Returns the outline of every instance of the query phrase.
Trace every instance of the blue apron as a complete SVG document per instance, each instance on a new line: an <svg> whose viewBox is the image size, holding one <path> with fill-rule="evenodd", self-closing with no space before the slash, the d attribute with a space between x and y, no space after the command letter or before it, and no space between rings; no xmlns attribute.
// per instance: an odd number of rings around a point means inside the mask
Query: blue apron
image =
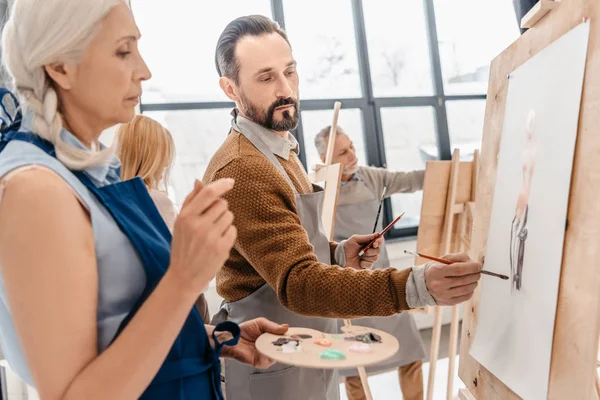
<svg viewBox="0 0 600 400"><path fill-rule="evenodd" d="M192 310L159 371L149 386L140 398L145 400L164 399L186 400L195 399L219 400L223 399L221 388L219 356L223 345L232 346L237 344L241 331L237 324L227 321L216 326L213 335L215 349L211 347L202 319L195 306ZM131 180L98 187L80 170L71 172L94 194L109 212L135 248L143 263L147 278L147 284L141 297L120 327L117 336L131 319L153 290L165 273L170 261L171 234L154 204L141 178L137 177ZM20 140L34 144L52 157L56 157L52 144L31 133L10 131L2 134L0 138L0 153L11 140ZM228 331L234 338L220 344L214 333Z"/></svg>

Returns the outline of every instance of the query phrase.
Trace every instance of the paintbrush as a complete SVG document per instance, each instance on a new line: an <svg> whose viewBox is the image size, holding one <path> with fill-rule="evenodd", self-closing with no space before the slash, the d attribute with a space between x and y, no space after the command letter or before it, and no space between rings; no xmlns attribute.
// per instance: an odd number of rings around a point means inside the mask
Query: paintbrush
<svg viewBox="0 0 600 400"><path fill-rule="evenodd" d="M403 213L398 217L383 230L383 231L376 235L376 237L364 248L359 252L358 257L362 257L367 250L371 248L372 245L390 229L402 218L405 213Z"/></svg>
<svg viewBox="0 0 600 400"><path fill-rule="evenodd" d="M377 229L378 222L382 208L383 203L385 194L387 189L387 185L385 183L384 186L380 199L380 201L377 213L375 222L372 233L375 233Z"/></svg>
<svg viewBox="0 0 600 400"><path fill-rule="evenodd" d="M453 263L455 262L444 259L436 257L430 256L415 252L404 250L404 253L412 255L417 256L434 261L435 261L448 265ZM500 278L500 279L507 280L509 279L509 277L505 275L492 272L484 270L479 271L483 274Z"/></svg>

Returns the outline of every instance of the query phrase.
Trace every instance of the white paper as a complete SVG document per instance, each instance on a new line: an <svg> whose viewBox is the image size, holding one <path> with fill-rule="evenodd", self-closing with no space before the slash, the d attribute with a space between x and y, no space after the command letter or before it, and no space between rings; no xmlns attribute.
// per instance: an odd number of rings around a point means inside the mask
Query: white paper
<svg viewBox="0 0 600 400"><path fill-rule="evenodd" d="M582 23L529 60L510 75L485 261L484 269L512 276L510 282L482 275L482 294L474 342L470 352L473 357L522 398L532 400L547 398L555 318L574 151L576 139L589 34L589 23ZM521 286L518 290L515 285L519 262L522 258Z"/></svg>

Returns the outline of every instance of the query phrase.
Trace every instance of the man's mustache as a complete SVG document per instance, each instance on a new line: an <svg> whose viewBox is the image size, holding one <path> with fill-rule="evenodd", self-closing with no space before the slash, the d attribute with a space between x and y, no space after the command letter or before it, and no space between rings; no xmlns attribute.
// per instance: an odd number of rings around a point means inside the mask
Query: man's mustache
<svg viewBox="0 0 600 400"><path fill-rule="evenodd" d="M297 100L290 97L288 98L283 98L279 99L272 104L269 108L269 112L272 113L276 108L284 106L291 105L295 106L297 108L298 104Z"/></svg>

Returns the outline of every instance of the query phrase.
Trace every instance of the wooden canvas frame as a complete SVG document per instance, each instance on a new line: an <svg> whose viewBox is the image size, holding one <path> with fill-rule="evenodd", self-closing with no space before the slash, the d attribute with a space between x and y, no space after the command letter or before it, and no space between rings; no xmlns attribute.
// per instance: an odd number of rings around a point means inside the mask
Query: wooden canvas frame
<svg viewBox="0 0 600 400"><path fill-rule="evenodd" d="M588 18L591 25L589 43L571 185L555 324L550 372L549 399L596 399L595 376L600 330L600 263L600 138L598 131L600 119L600 2L593 0L562 0L560 4L534 27L528 31L492 62L487 98L480 169L477 191L478 197L475 213L471 258L483 262L489 228L497 165L508 87L507 75L553 42ZM480 294L478 290L465 309L460 352L459 376L469 390L461 392L462 398L511 400L520 398L469 355L470 346L476 334Z"/></svg>

